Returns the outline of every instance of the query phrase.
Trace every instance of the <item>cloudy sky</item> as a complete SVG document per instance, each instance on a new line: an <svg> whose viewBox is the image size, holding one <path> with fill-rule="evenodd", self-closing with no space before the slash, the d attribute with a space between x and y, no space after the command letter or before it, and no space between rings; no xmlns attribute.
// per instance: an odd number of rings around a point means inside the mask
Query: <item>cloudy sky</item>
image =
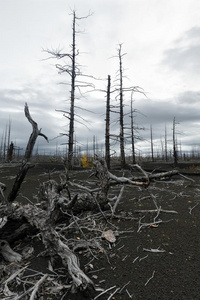
<svg viewBox="0 0 200 300"><path fill-rule="evenodd" d="M49 138L49 144L39 136L37 145L41 152L54 153L55 149L63 151L64 147L60 144L67 142L65 137L54 139L61 133L68 133L67 121L58 110L68 110L69 101L69 77L65 74L58 74L55 64L60 62L50 59L45 49L60 49L69 54L72 35L71 25L72 17L71 13L74 8L79 16L86 16L90 12L92 16L78 21L77 47L80 51L79 60L83 73L102 79L93 81L97 90L106 88L106 78L109 73L114 86L118 67L117 50L119 44L123 43L123 52L127 54L123 57L124 75L124 86L141 86L147 95L134 94L134 108L141 113L136 114L135 123L146 128L140 134L144 141L138 141L137 149L143 153L150 150L150 128L152 124L155 147L160 149L166 126L169 143L171 139L174 116L179 124L176 129L182 133L178 138L183 150L191 149L200 145L200 44L200 0L194 0L84 0L0 0L0 41L1 45L0 66L0 136L1 141L10 118L12 127L11 138L17 146L25 148L26 142L31 132L31 126L24 116L24 102L28 103L31 115L38 125ZM92 112L77 110L79 124L76 124L76 139L78 144L83 150L86 144L92 142L92 138L96 134L99 145L104 142L104 132L105 92L93 91L85 94L77 101L77 105ZM118 125L113 119L112 128L113 133L118 131ZM125 96L126 109L128 109L130 96L127 92ZM85 125L80 123L83 117Z"/></svg>

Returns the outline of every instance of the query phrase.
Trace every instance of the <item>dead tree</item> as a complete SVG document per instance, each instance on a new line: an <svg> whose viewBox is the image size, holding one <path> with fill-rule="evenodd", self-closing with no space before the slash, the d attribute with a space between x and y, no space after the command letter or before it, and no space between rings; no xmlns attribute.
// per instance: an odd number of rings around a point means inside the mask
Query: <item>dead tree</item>
<svg viewBox="0 0 200 300"><path fill-rule="evenodd" d="M151 159L153 163L154 161L154 150L153 139L153 135L152 124L150 127L150 134L151 148Z"/></svg>
<svg viewBox="0 0 200 300"><path fill-rule="evenodd" d="M166 123L165 126L165 161L168 161L168 149L167 142L168 144L167 137L167 132Z"/></svg>
<svg viewBox="0 0 200 300"><path fill-rule="evenodd" d="M8 162L11 161L9 155L9 150L11 150L10 145L12 147L13 144L10 144L10 140L11 130L11 120L9 119L8 131L7 146L7 160Z"/></svg>
<svg viewBox="0 0 200 300"><path fill-rule="evenodd" d="M118 54L117 57L119 61L119 69L117 75L118 75L116 81L118 82L115 86L115 91L117 94L116 99L119 100L119 124L120 130L118 138L119 139L120 147L120 154L121 168L125 168L126 167L125 146L126 137L125 132L126 127L125 126L125 116L127 115L124 110L125 106L125 101L124 96L126 92L131 93L131 98L132 100L132 95L134 92L138 92L143 94L145 95L144 91L138 86L133 86L125 87L123 81L125 77L124 73L123 62L123 58L126 54L127 53L122 53L122 44L119 44L119 48L117 50Z"/></svg>
<svg viewBox="0 0 200 300"><path fill-rule="evenodd" d="M134 123L133 108L133 101L131 98L131 116L130 114L131 122L131 138L132 154L132 163L134 164L136 163L135 148L135 142L134 127Z"/></svg>
<svg viewBox="0 0 200 300"><path fill-rule="evenodd" d="M8 148L7 159L8 162L11 162L13 159L14 146L13 142L11 142Z"/></svg>
<svg viewBox="0 0 200 300"><path fill-rule="evenodd" d="M125 158L125 148L124 129L124 107L123 88L123 74L122 57L126 54L122 54L122 45L120 44L118 49L119 67L119 93L120 111L120 154L121 164L121 168L125 168L126 163Z"/></svg>
<svg viewBox="0 0 200 300"><path fill-rule="evenodd" d="M110 169L110 96L111 82L111 78L109 74L108 77L107 93L106 108L106 118L105 135L105 158L107 165L108 169Z"/></svg>
<svg viewBox="0 0 200 300"><path fill-rule="evenodd" d="M2 155L2 159L5 163L6 160L8 160L8 150L10 145L10 141L11 127L11 122L9 118L9 122L7 125L6 123L5 134L3 132L1 147L0 152Z"/></svg>
<svg viewBox="0 0 200 300"><path fill-rule="evenodd" d="M86 83L85 81L76 79L79 77L92 77L87 75L82 74L81 69L80 71L80 66L77 61L77 58L79 54L79 50L77 49L76 40L76 36L78 32L76 29L76 22L83 19L87 18L89 15L85 17L78 17L74 10L72 14L73 16L72 27L72 36L71 53L63 53L59 50L44 50L54 58L61 59L69 59L69 63L65 63L64 65L56 64L56 67L59 71L59 73L66 73L70 76L71 80L71 84L70 85L71 89L70 94L70 106L69 111L65 110L56 110L62 112L64 117L66 117L69 121L69 129L68 134L61 134L67 136L68 136L68 154L67 152L68 170L73 168L74 144L75 122L75 110L76 90L82 87L87 87L93 85L90 83Z"/></svg>
<svg viewBox="0 0 200 300"><path fill-rule="evenodd" d="M177 167L178 163L178 154L177 147L176 132L176 123L177 125L176 120L174 116L173 123L173 154L174 162L174 166Z"/></svg>
<svg viewBox="0 0 200 300"><path fill-rule="evenodd" d="M41 133L41 130L39 130L37 124L32 118L29 112L29 109L27 104L26 102L24 112L25 110L25 115L29 122L31 123L32 127L33 130L26 147L24 158L18 174L16 178L12 189L8 196L8 201L10 202L14 201L18 194L18 192L25 177L29 169L33 167L29 163L32 153L34 146L38 136L43 136L48 142L48 138L45 135Z"/></svg>

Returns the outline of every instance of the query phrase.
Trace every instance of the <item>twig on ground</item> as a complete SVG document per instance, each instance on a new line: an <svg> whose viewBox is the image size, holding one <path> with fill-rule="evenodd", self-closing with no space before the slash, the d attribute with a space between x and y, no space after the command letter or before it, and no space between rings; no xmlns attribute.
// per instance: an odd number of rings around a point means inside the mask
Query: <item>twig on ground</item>
<svg viewBox="0 0 200 300"><path fill-rule="evenodd" d="M95 197L93 197L97 205L100 212L107 223L116 229L118 229L117 226L116 226L110 222L108 220L106 216L102 210L100 205L95 195L93 196Z"/></svg>
<svg viewBox="0 0 200 300"><path fill-rule="evenodd" d="M111 290L115 288L116 286L116 285L112 287L111 287L106 290L105 290L95 297L94 300L98 299L99 297Z"/></svg>
<svg viewBox="0 0 200 300"><path fill-rule="evenodd" d="M159 220L161 221L157 221L153 223L142 223L140 224L138 229L137 232L141 232L139 231L144 227L158 227L156 225L163 223L166 223L174 220L172 219L165 221Z"/></svg>
<svg viewBox="0 0 200 300"><path fill-rule="evenodd" d="M154 278L155 270L154 270L151 277L146 281L145 286L151 281L149 280L152 280Z"/></svg>
<svg viewBox="0 0 200 300"><path fill-rule="evenodd" d="M11 292L8 287L8 283L9 283L14 279L27 268L27 267L28 266L24 267L18 270L14 273L7 279L6 280L6 281L2 283L2 286L4 286L3 291L4 295L11 297L10 296L14 297L15 295L15 297L19 295L16 295L16 293Z"/></svg>
<svg viewBox="0 0 200 300"><path fill-rule="evenodd" d="M34 300L37 292L39 288L43 283L46 279L48 275L46 274L38 281L37 281L32 292L29 300Z"/></svg>
<svg viewBox="0 0 200 300"><path fill-rule="evenodd" d="M77 221L77 216L76 218L72 212L71 211L72 217L77 226L79 230L83 236L87 243L85 244L87 244L87 248L88 250L95 259L98 259L93 253L90 248L89 245L88 240L85 234L79 225Z"/></svg>
<svg viewBox="0 0 200 300"><path fill-rule="evenodd" d="M104 266L103 268L96 270L92 270L87 273L89 274L99 272L106 269L105 268Z"/></svg>
<svg viewBox="0 0 200 300"><path fill-rule="evenodd" d="M143 248L143 251L151 252L156 253L162 253L167 251L163 249L159 249L159 247L156 249L154 249L150 248L152 249Z"/></svg>
<svg viewBox="0 0 200 300"><path fill-rule="evenodd" d="M192 207L189 207L189 214L192 214L192 210L200 204L198 203Z"/></svg>
<svg viewBox="0 0 200 300"><path fill-rule="evenodd" d="M129 298L133 299L132 298L132 295L129 293L127 289L126 290L127 295L128 293Z"/></svg>
<svg viewBox="0 0 200 300"><path fill-rule="evenodd" d="M117 288L108 298L107 300L113 299L111 298L117 293L120 288Z"/></svg>
<svg viewBox="0 0 200 300"><path fill-rule="evenodd" d="M147 255L139 259L139 262L147 258L149 256Z"/></svg>
<svg viewBox="0 0 200 300"><path fill-rule="evenodd" d="M180 176L184 178L193 182L195 182L195 180L184 175L180 173L178 173Z"/></svg>
<svg viewBox="0 0 200 300"><path fill-rule="evenodd" d="M139 257L138 255L133 261L132 263L135 263Z"/></svg>
<svg viewBox="0 0 200 300"><path fill-rule="evenodd" d="M111 207L112 213L112 218L114 216L117 206L119 203L122 197L124 191L124 187L126 186L123 185L118 196L116 201L113 207L112 209Z"/></svg>
<svg viewBox="0 0 200 300"><path fill-rule="evenodd" d="M128 256L129 255L125 255L125 257L121 260L124 261L125 261L125 260Z"/></svg>
<svg viewBox="0 0 200 300"><path fill-rule="evenodd" d="M121 246L121 247L116 250L119 251L126 246L124 245Z"/></svg>
<svg viewBox="0 0 200 300"><path fill-rule="evenodd" d="M120 290L119 293L121 293L127 285L129 285L131 281L127 282Z"/></svg>
<svg viewBox="0 0 200 300"><path fill-rule="evenodd" d="M134 210L134 213L152 213L157 212L157 209L152 209L148 210ZM167 213L178 214L178 212L173 210L167 210L160 208L159 211L162 212Z"/></svg>

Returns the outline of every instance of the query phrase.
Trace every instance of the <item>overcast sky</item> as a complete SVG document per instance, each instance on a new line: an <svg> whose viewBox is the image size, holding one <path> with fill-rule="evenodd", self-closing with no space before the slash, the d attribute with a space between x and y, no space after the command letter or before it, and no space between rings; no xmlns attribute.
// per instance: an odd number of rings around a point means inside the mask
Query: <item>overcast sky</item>
<svg viewBox="0 0 200 300"><path fill-rule="evenodd" d="M184 150L200 145L200 8L200 0L82 0L0 0L0 41L1 45L0 66L0 131L0 138L2 137L9 119L12 125L11 138L16 145L24 148L32 129L24 115L24 102L28 103L31 115L43 132L49 137L50 143L39 137L38 142L39 150L54 153L56 143L59 150L63 149L62 143L66 142L65 137L53 139L61 133L68 133L67 121L58 110L67 109L70 95L68 85L63 83L69 83L69 77L65 74L59 75L54 65L59 62L49 58L44 49L61 49L69 54L72 35L72 9L76 10L78 16L82 17L91 12L91 16L78 22L78 30L84 32L77 35L77 47L80 51L79 61L85 74L89 74L102 79L95 82L96 89L106 89L106 78L110 73L113 85L118 68L117 51L119 43L123 43L123 52L127 53L123 58L124 75L128 77L124 82L124 86L141 86L145 91L147 96L134 94L134 108L142 113L136 115L136 122L147 129L139 133L146 141L137 143L137 149L144 152L150 148L150 126L152 124L155 147L160 147L160 140L163 139L166 125L169 140L171 141L173 117L180 123L176 128L183 133L178 137ZM99 144L104 141L104 130L105 94L100 92L86 93L85 98L79 99L77 105L94 112L80 111L76 112L88 122L85 127L77 122L75 133L77 141L83 149L87 141L92 142L93 135L97 135ZM118 125L113 122L112 127L112 132L118 132ZM125 98L127 106L131 97L128 93Z"/></svg>

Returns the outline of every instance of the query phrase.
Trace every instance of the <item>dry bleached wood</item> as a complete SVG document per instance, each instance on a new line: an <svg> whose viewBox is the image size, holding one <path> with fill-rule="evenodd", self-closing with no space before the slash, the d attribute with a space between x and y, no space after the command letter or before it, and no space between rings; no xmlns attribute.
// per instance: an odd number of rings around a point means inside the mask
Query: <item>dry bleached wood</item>
<svg viewBox="0 0 200 300"><path fill-rule="evenodd" d="M144 176L136 177L135 177L131 180L136 181L143 181L147 180L147 177L149 181L151 181L155 179L169 178L175 175L181 175L178 170L173 170L165 172L158 173L154 173L148 174L138 165L137 164L135 165L128 165L132 168L136 167L137 168L142 172L143 172Z"/></svg>
<svg viewBox="0 0 200 300"><path fill-rule="evenodd" d="M46 279L48 275L46 274L44 275L43 276L39 281L38 280L34 287L33 291L32 292L29 300L34 300L36 296L36 294L39 288L43 283Z"/></svg>
<svg viewBox="0 0 200 300"><path fill-rule="evenodd" d="M4 259L9 262L20 262L22 260L22 256L16 252L12 250L10 246L7 241L3 240L0 240L0 252Z"/></svg>
<svg viewBox="0 0 200 300"><path fill-rule="evenodd" d="M16 199L21 185L26 175L29 168L31 167L28 162L31 156L37 137L40 135L48 140L46 136L42 134L38 127L36 122L31 118L27 104L25 104L25 114L28 120L31 124L33 130L28 142L24 159L11 191L7 199L3 196L4 185L0 184L0 198L1 202L0 211L0 217L4 218L7 216L13 220L21 220L24 218L32 225L40 231L44 245L54 254L60 255L64 266L68 268L68 271L72 279L72 290L73 292L93 289L94 286L92 280L79 268L79 260L66 244L61 241L59 235L54 228L54 221L57 219L59 192L58 186L55 186L53 182L50 181L46 187L47 201L48 199L46 210L33 205L27 205L21 206L17 203L11 203ZM0 242L1 253L6 260L11 261L21 261L21 255L13 251L5 240ZM37 286L36 287L33 292L32 297L33 299Z"/></svg>
<svg viewBox="0 0 200 300"><path fill-rule="evenodd" d="M38 136L43 136L48 142L48 138L45 135L41 133L41 128L39 131L37 123L33 120L30 114L29 109L27 103L25 103L25 107L24 109L25 115L29 122L31 123L32 127L32 132L29 139L26 149L24 158L21 166L14 183L12 189L7 198L9 202L10 202L14 201L17 196L22 183L29 169L33 167L28 163L31 157L34 146Z"/></svg>
<svg viewBox="0 0 200 300"><path fill-rule="evenodd" d="M45 211L35 206L31 205L26 205L22 207L15 208L14 215L15 218L20 218L25 217L30 223L32 225L39 229L42 236L42 240L47 249L51 250L51 252L60 256L62 260L64 266L68 268L68 271L73 280L72 287L72 291L75 292L78 290L82 291L88 289L93 288L93 282L89 278L80 268L78 259L75 255L69 248L66 244L61 241L59 235L55 230L52 225L51 215L52 211Z"/></svg>

